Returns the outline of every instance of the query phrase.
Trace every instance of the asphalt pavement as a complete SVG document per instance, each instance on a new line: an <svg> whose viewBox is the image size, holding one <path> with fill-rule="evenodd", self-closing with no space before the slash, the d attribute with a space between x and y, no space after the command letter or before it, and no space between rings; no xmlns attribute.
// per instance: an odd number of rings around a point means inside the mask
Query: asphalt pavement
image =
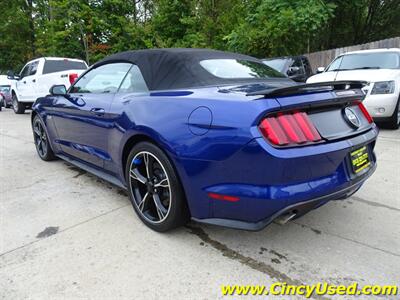
<svg viewBox="0 0 400 300"><path fill-rule="evenodd" d="M282 280L290 284L326 282L334 284L400 284L400 131L381 129L376 148L378 163L377 171L355 195L345 201L333 201L299 219L282 226L274 224L259 232L249 232L192 223L171 232L162 234L149 230L136 216L124 191L61 160L47 163L39 159L33 143L29 113L15 115L9 108L0 112L0 299L211 299L222 298L220 284L270 284Z"/></svg>

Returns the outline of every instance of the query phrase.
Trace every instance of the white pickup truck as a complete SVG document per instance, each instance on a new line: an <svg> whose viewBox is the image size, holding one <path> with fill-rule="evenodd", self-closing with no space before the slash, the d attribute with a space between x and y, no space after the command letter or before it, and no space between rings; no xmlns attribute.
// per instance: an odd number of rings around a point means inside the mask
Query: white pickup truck
<svg viewBox="0 0 400 300"><path fill-rule="evenodd" d="M31 108L32 105L37 98L45 96L49 93L49 89L54 85L64 84L68 88L88 67L84 61L76 59L49 57L43 57L31 61L26 64L18 76L9 71L8 79L12 80L11 92L12 96L12 105L13 109L16 114L21 114L25 112L25 109Z"/></svg>

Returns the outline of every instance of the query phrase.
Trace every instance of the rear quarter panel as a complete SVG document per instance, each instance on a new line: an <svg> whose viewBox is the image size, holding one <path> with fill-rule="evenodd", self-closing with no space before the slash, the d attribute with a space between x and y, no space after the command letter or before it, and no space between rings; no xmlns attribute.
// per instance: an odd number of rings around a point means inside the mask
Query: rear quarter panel
<svg viewBox="0 0 400 300"><path fill-rule="evenodd" d="M109 151L116 168L113 172L119 172L119 177L124 181L122 162L123 147L130 137L140 134L147 136L156 142L166 153L174 165L183 184L189 203L191 213L197 217L209 216L210 203L208 198L204 198L201 191L204 184L202 179L207 173L212 181L212 174L208 173L212 165L228 159L254 138L250 128L259 120L266 110L274 110L279 108L279 104L273 99L266 101L251 101L243 94L231 95L217 94L218 100L215 92L204 89L189 94L185 96L164 96L159 94L147 95L120 95L115 98L110 111L115 117L115 125L109 137ZM189 117L194 110L200 107L206 107L211 113L211 121L208 117L191 119ZM202 135L194 134L198 128L203 130ZM118 143L121 147L115 147Z"/></svg>

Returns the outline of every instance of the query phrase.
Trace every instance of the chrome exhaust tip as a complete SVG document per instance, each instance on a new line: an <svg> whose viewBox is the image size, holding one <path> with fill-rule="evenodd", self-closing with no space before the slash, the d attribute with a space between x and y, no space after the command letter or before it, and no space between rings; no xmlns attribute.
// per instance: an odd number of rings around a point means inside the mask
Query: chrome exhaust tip
<svg viewBox="0 0 400 300"><path fill-rule="evenodd" d="M297 216L297 211L294 210L294 211L289 212L281 215L275 219L274 220L273 222L278 224L280 225L284 225L290 221L296 216Z"/></svg>

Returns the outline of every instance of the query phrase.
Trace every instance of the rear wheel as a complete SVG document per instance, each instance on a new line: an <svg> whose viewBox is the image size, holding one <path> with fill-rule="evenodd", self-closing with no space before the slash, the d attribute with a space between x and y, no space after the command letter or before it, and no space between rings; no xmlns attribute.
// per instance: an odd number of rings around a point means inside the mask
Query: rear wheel
<svg viewBox="0 0 400 300"><path fill-rule="evenodd" d="M35 146L38 154L41 159L45 161L50 161L55 159L55 156L50 146L49 139L45 130L45 126L39 116L35 116L32 125L34 140Z"/></svg>
<svg viewBox="0 0 400 300"><path fill-rule="evenodd" d="M23 114L25 112L25 108L24 104L23 104L19 102L17 97L16 94L13 94L12 97L12 105L13 109L16 114Z"/></svg>
<svg viewBox="0 0 400 300"><path fill-rule="evenodd" d="M156 145L146 142L142 142L133 147L130 153L125 170L130 199L135 210L139 217L147 226L156 231L163 232L185 224L189 219L189 215L183 190L179 180L173 167L167 156Z"/></svg>
<svg viewBox="0 0 400 300"><path fill-rule="evenodd" d="M400 96L392 116L390 117L389 124L390 128L394 129L398 129L399 128L400 118Z"/></svg>

